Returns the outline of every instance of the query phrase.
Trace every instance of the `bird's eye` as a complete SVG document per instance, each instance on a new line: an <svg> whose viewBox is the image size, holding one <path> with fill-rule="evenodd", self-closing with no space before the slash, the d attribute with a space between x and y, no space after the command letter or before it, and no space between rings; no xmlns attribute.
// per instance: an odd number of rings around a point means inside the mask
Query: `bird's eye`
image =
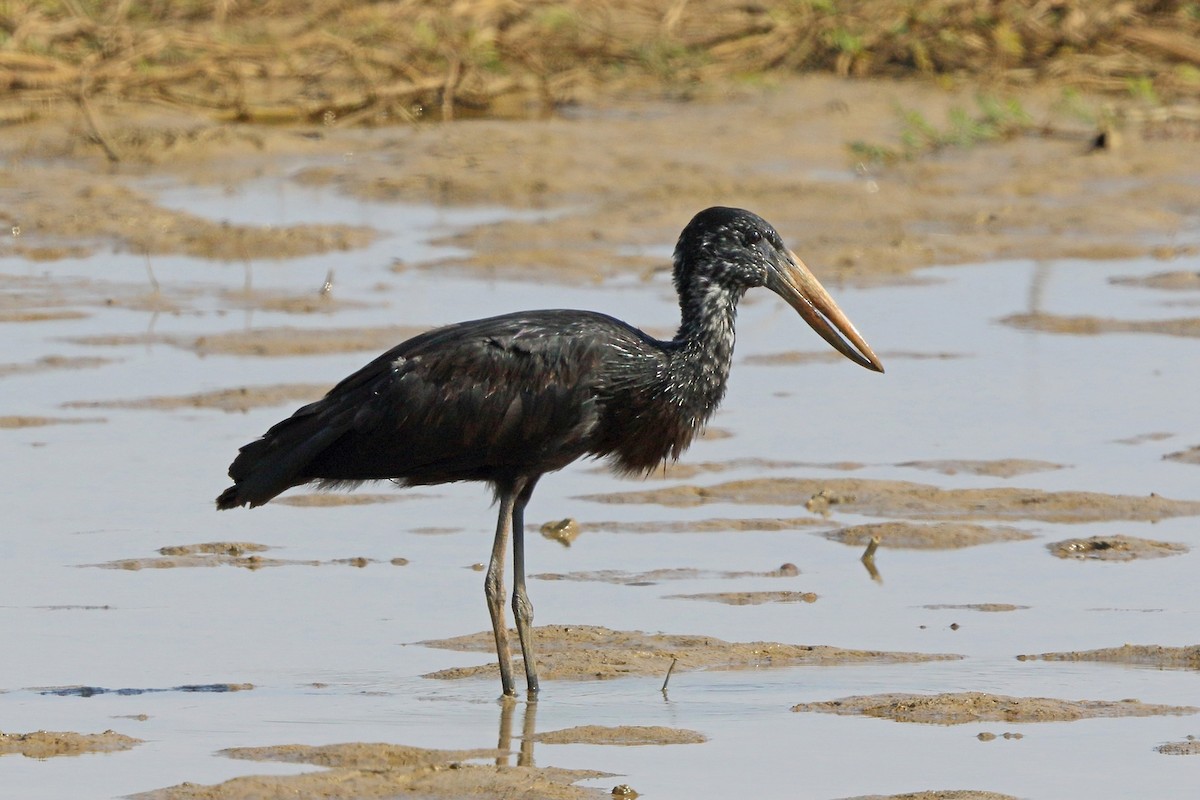
<svg viewBox="0 0 1200 800"><path fill-rule="evenodd" d="M743 242L746 247L752 247L758 244L763 238L762 233L757 229L752 229L745 232L743 238Z"/></svg>

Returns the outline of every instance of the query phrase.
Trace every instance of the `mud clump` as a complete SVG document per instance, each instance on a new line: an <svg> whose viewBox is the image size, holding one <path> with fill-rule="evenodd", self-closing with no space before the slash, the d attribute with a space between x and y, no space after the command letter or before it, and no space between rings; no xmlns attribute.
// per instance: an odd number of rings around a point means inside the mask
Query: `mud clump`
<svg viewBox="0 0 1200 800"><path fill-rule="evenodd" d="M1044 461L1012 458L995 460L932 460L901 462L897 466L937 472L948 475L964 473L994 477L1008 478L1026 474L1064 469L1065 465Z"/></svg>
<svg viewBox="0 0 1200 800"><path fill-rule="evenodd" d="M603 795L598 791L573 785L580 780L610 776L603 772L527 766L516 767L468 762L506 757L505 751L488 749L448 751L378 743L351 743L320 746L288 745L228 749L220 752L229 758L322 766L324 771L284 776L244 776L210 786L185 783L132 796L137 800L239 800L268 797L301 797L339 800L398 797L449 798L529 797L544 800L595 800Z"/></svg>
<svg viewBox="0 0 1200 800"><path fill-rule="evenodd" d="M17 311L0 310L0 323L40 322L70 320L86 318L87 314L81 311L64 309L60 310L44 310L38 309Z"/></svg>
<svg viewBox="0 0 1200 800"><path fill-rule="evenodd" d="M1200 464L1200 445L1196 445L1184 450L1172 452L1163 456L1163 459L1175 461L1182 463L1193 464Z"/></svg>
<svg viewBox="0 0 1200 800"><path fill-rule="evenodd" d="M1009 315L1001 319L1002 323L1018 328L1048 333L1079 335L1097 335L1111 333L1140 333L1188 337L1200 337L1200 318L1182 318L1158 320L1126 320L1086 315L1074 316L1058 315L1044 312Z"/></svg>
<svg viewBox="0 0 1200 800"><path fill-rule="evenodd" d="M113 359L94 357L71 357L52 355L41 357L30 362L0 364L0 378L16 375L31 374L59 370L71 370L97 368L113 363Z"/></svg>
<svg viewBox="0 0 1200 800"><path fill-rule="evenodd" d="M536 734L533 741L548 744L590 744L632 746L680 744L697 744L707 742L708 737L696 731L660 726L620 726L612 727L592 725L587 725Z"/></svg>
<svg viewBox="0 0 1200 800"><path fill-rule="evenodd" d="M587 531L626 533L682 533L791 531L800 528L827 525L824 521L809 517L792 517L776 518L715 518L692 520L614 521L588 521L582 524Z"/></svg>
<svg viewBox="0 0 1200 800"><path fill-rule="evenodd" d="M1190 735L1186 740L1178 742L1169 742L1158 746L1154 749L1160 753L1170 755L1196 755L1200 754L1200 741Z"/></svg>
<svg viewBox="0 0 1200 800"><path fill-rule="evenodd" d="M818 598L817 594L810 592L782 591L749 591L743 592L705 593L666 595L670 599L681 599L717 602L729 605L757 605L769 603L815 603Z"/></svg>
<svg viewBox="0 0 1200 800"><path fill-rule="evenodd" d="M68 686L40 690L39 694L66 697L87 698L104 695L133 696L173 692L192 693L221 693L249 691L255 688L251 683L214 683L212 684L190 684L164 688L127 687L114 689L95 686Z"/></svg>
<svg viewBox="0 0 1200 800"><path fill-rule="evenodd" d="M1011 604L1007 603L977 603L975 604L931 604L923 606L923 608L934 610L971 610L990 613L1007 612L1019 610L1027 610L1029 606Z"/></svg>
<svg viewBox="0 0 1200 800"><path fill-rule="evenodd" d="M38 731L29 733L0 733L0 754L19 754L30 758L43 759L62 756L76 756L86 753L112 753L131 749L144 741L108 730L98 734L84 734L73 732Z"/></svg>
<svg viewBox="0 0 1200 800"><path fill-rule="evenodd" d="M86 424L103 423L107 421L102 418L70 418L35 416L9 415L0 417L0 429L16 429L57 425Z"/></svg>
<svg viewBox="0 0 1200 800"><path fill-rule="evenodd" d="M827 666L851 664L911 663L961 659L959 655L850 650L829 646L784 644L772 642L731 643L712 637L684 635L650 634L637 631L616 631L596 626L568 626L556 625L535 628L538 675L544 679L607 679L626 676L664 675L675 659L677 670L712 669L752 669L773 666ZM495 644L492 632L487 631L460 637L422 642L428 646L454 650L493 653ZM456 679L497 675L498 667L492 663L473 667L454 668L427 674L425 678Z"/></svg>
<svg viewBox="0 0 1200 800"><path fill-rule="evenodd" d="M1086 718L1173 715L1184 715L1200 712L1196 707L1146 704L1136 700L1106 701L1076 701L1034 697L1015 697L974 692L927 695L899 693L848 697L830 701L798 704L791 709L797 712L815 712L884 718L902 722L949 725L986 721L999 721L1013 723L1072 721Z"/></svg>
<svg viewBox="0 0 1200 800"><path fill-rule="evenodd" d="M202 356L212 354L274 357L384 350L423 331L425 328L410 326L387 326L372 328L308 329L284 326L275 328L263 328L209 335L191 339L171 340L167 342L191 350Z"/></svg>
<svg viewBox="0 0 1200 800"><path fill-rule="evenodd" d="M22 188L21 218L34 221L22 235L30 238L40 232L52 232L55 239L95 251L98 240L123 251L150 255L175 254L232 262L256 259L283 259L363 248L379 237L378 232L370 228L340 224L267 225L259 226L207 219L199 215L164 207L132 188L59 166L39 170L38 178L6 172L1 176Z"/></svg>
<svg viewBox="0 0 1200 800"><path fill-rule="evenodd" d="M678 462L668 463L652 472L647 478L666 479L689 479L701 474L725 472L731 470L744 470L758 472L779 469L788 469L804 466L801 462L785 460L758 458L737 458L716 462Z"/></svg>
<svg viewBox="0 0 1200 800"><path fill-rule="evenodd" d="M197 544L160 547L158 557L149 557L122 559L84 566L135 571L145 569L202 568L230 566L254 570L268 567L342 565L363 567L376 562L372 559L357 556L326 561L268 558L258 554L271 548L263 544L234 542L212 542Z"/></svg>
<svg viewBox="0 0 1200 800"><path fill-rule="evenodd" d="M1187 669L1200 670L1200 645L1180 647L1171 647L1155 645L1136 645L1126 644L1119 647L1080 651L1053 652L1018 656L1018 660L1107 662L1151 667L1159 669Z"/></svg>
<svg viewBox="0 0 1200 800"><path fill-rule="evenodd" d="M573 518L565 518L560 520L543 523L538 529L543 537L557 542L565 547L569 547L579 536L581 532L581 528L577 520Z"/></svg>
<svg viewBox="0 0 1200 800"><path fill-rule="evenodd" d="M1047 544L1049 551L1057 557L1067 559L1115 561L1121 562L1149 558L1158 558L1184 554L1190 551L1188 546L1181 543L1157 541L1121 535L1104 537L1075 538Z"/></svg>
<svg viewBox="0 0 1200 800"><path fill-rule="evenodd" d="M264 558L257 554L270 549L266 545L244 542L210 542L206 543L161 547L158 551L160 556L124 559L90 565L99 568L131 570L199 567L234 566L253 569L263 566L271 566L281 562Z"/></svg>
<svg viewBox="0 0 1200 800"><path fill-rule="evenodd" d="M323 508L401 502L406 500L427 497L429 495L399 493L393 494L362 492L344 493L346 492L318 491L316 492L286 495L272 500L272 503L300 507Z"/></svg>
<svg viewBox="0 0 1200 800"><path fill-rule="evenodd" d="M1193 291L1200 290L1200 272L1192 271L1178 270L1174 271L1162 272L1146 276L1119 276L1108 279L1111 284L1165 290L1178 290Z"/></svg>
<svg viewBox="0 0 1200 800"><path fill-rule="evenodd" d="M238 558L248 552L260 552L269 548L264 545L253 543L229 542L212 542L208 543L189 545L166 546L159 549L159 553L164 556L177 556L202 554L207 555L225 555Z"/></svg>
<svg viewBox="0 0 1200 800"><path fill-rule="evenodd" d="M274 386L242 387L178 396L163 396L121 400L99 401L73 401L62 404L62 408L109 408L159 410L167 411L185 408L204 409L215 409L228 412L244 412L257 407L281 405L288 402L315 399L329 390L329 384L279 384Z"/></svg>
<svg viewBox="0 0 1200 800"><path fill-rule="evenodd" d="M1006 487L987 489L948 489L902 481L843 478L830 479L768 478L727 482L709 486L684 485L647 490L590 495L582 499L608 503L650 503L673 507L690 507L716 502L747 504L810 505L816 497L833 498L828 504L848 513L906 519L955 520L1033 520L1061 523L1077 523L1110 520L1152 521L1170 517L1200 515L1200 501L1173 500L1158 495L1132 496L1073 491L1054 492Z"/></svg>
<svg viewBox="0 0 1200 800"><path fill-rule="evenodd" d="M1007 541L1019 541L1033 538L1032 534L1015 528L950 522L926 524L902 522L889 522L859 525L836 529L822 534L828 539L861 548L878 537L880 546L904 549L937 550L962 548Z"/></svg>
<svg viewBox="0 0 1200 800"><path fill-rule="evenodd" d="M1014 796L986 791L972 790L926 790L892 795L881 795L859 796L842 799L845 800L1019 800Z"/></svg>
<svg viewBox="0 0 1200 800"><path fill-rule="evenodd" d="M776 569L765 571L722 571L702 570L691 568L667 568L635 573L617 570L578 571L567 573L540 573L529 576L535 579L561 581L601 582L636 586L644 586L653 585L662 581L679 580L760 578L772 578L793 577L799 574L798 568L791 564L785 564Z"/></svg>

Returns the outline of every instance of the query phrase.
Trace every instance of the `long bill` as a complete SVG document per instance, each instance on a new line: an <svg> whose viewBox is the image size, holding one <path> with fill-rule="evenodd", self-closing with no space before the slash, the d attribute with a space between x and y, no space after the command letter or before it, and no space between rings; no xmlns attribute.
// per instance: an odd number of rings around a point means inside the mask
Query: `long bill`
<svg viewBox="0 0 1200 800"><path fill-rule="evenodd" d="M768 275L766 286L789 303L816 332L841 354L863 367L883 373L883 365L849 319L799 257L788 249L786 255L778 260Z"/></svg>

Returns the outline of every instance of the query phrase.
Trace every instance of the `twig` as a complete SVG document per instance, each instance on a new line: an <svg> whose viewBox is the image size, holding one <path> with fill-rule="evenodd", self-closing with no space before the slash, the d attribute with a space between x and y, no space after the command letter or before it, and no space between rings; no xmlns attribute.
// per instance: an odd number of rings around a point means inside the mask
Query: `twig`
<svg viewBox="0 0 1200 800"><path fill-rule="evenodd" d="M874 535L870 540L861 558L863 561L872 560L881 541L881 537L878 535Z"/></svg>
<svg viewBox="0 0 1200 800"><path fill-rule="evenodd" d="M867 570L870 576L875 582L882 583L882 578L875 564L874 556L881 540L880 535L876 535L871 538L861 558L861 562Z"/></svg>
<svg viewBox="0 0 1200 800"><path fill-rule="evenodd" d="M665 677L664 682L660 690L665 696L667 692L668 683L674 668L677 662L677 657L673 657L670 667L669 667Z"/></svg>

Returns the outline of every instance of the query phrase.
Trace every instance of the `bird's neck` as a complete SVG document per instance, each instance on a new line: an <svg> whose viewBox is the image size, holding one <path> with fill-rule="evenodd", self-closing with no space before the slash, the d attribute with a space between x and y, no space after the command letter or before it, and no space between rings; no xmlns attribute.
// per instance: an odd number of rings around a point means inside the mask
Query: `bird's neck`
<svg viewBox="0 0 1200 800"><path fill-rule="evenodd" d="M671 363L672 381L675 404L689 412L695 424L704 424L724 395L733 355L735 340L734 326L738 302L743 293L709 285L689 288L693 290L681 292L680 299L682 317L680 327L674 341L675 347Z"/></svg>
<svg viewBox="0 0 1200 800"><path fill-rule="evenodd" d="M654 368L647 370L636 370L627 385L606 405L615 421L605 429L607 433L620 432L619 436L601 439L593 452L598 455L614 455L619 469L630 472L648 472L668 460L677 459L712 415L724 394L734 348L734 321L739 294L733 294L711 287L679 286L682 322L672 342L660 342L649 362Z"/></svg>

